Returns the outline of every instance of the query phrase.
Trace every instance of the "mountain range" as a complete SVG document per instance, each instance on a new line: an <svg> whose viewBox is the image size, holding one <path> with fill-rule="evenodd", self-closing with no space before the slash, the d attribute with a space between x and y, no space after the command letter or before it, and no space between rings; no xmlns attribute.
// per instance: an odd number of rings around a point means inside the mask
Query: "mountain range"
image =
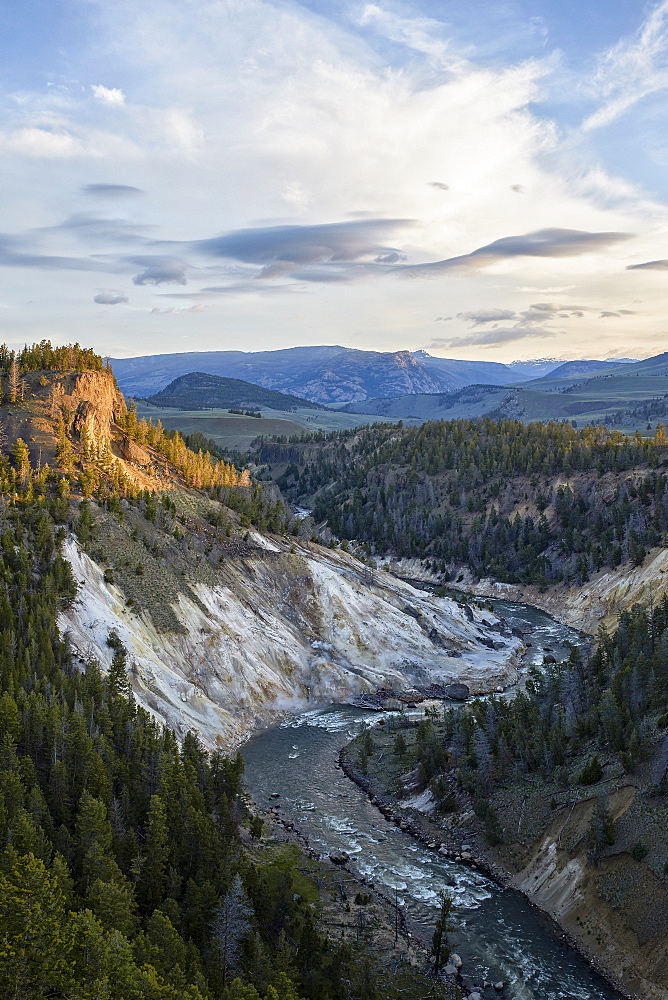
<svg viewBox="0 0 668 1000"><path fill-rule="evenodd" d="M585 361L564 363L545 376L517 385L507 383L503 385L475 384L448 393L408 394L392 398L371 399L345 405L341 410L394 418L416 418L421 420L474 418L481 416L517 418L524 421L557 420L574 420L579 425L604 422L627 429L639 428L653 419L665 420L668 415L668 352L641 361L620 363Z"/></svg>
<svg viewBox="0 0 668 1000"><path fill-rule="evenodd" d="M237 379L323 404L340 404L372 398L455 391L471 384L514 384L549 374L564 363L556 359L512 363L508 365L495 362L457 360L434 357L424 351L374 352L336 346L309 346L262 352L225 351L168 354L111 360L119 386L128 396L145 397L156 395L176 378L194 372ZM607 362L586 362L603 366Z"/></svg>

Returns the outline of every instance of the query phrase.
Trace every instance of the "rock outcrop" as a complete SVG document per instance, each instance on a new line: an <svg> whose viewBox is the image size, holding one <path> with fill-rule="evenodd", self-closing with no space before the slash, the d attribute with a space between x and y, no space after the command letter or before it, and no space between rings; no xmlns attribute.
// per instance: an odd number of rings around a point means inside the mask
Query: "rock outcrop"
<svg viewBox="0 0 668 1000"><path fill-rule="evenodd" d="M523 643L509 632L502 638L488 626L499 624L489 612L467 616L455 601L435 597L379 571L370 586L364 581L364 566L351 556L302 542L254 534L251 555L225 561L218 585L191 584L171 605L181 631L159 631L149 614L136 614L116 585L105 581L103 570L70 537L64 548L81 589L72 609L60 620L82 660L97 659L104 670L110 665L112 650L105 645L109 631L114 628L129 651L133 689L138 700L181 735L194 728L208 746L235 744L254 727L283 715L385 689L396 692L459 683L475 694L514 684ZM440 642L430 637L435 628Z"/></svg>

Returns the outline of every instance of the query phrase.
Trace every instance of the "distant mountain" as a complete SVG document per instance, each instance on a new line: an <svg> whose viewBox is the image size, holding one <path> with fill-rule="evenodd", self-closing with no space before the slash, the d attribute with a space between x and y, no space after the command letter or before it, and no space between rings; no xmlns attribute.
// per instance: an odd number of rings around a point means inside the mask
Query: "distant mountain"
<svg viewBox="0 0 668 1000"><path fill-rule="evenodd" d="M158 393L176 378L194 372L241 380L294 396L324 404L348 403L374 398L455 391L470 385L509 385L547 376L565 363L551 358L503 365L496 362L457 360L433 357L425 351L374 352L336 346L311 346L261 352L223 351L169 354L112 360L113 371L125 395L148 397Z"/></svg>
<svg viewBox="0 0 668 1000"><path fill-rule="evenodd" d="M518 360L508 363L508 367L517 375L521 375L523 380L535 379L547 375L564 363L563 359L545 358L540 359ZM512 381L520 381L520 379L516 379ZM505 380L508 382L512 380Z"/></svg>
<svg viewBox="0 0 668 1000"><path fill-rule="evenodd" d="M620 362L616 361L580 360L575 360L566 362L550 372L548 377L553 378L570 377L606 369L617 368Z"/></svg>
<svg viewBox="0 0 668 1000"><path fill-rule="evenodd" d="M656 414L663 420L662 400L668 400L668 352L642 361L611 364L604 362L571 362L560 365L561 371L569 365L592 364L597 366L594 371L559 375L559 369L542 378L521 384L489 385L476 384L449 393L404 395L392 398L369 399L363 402L351 403L342 408L346 412L357 412L388 417L428 420L471 418L481 416L517 418L526 422L557 420L575 421L579 427L589 423L606 423L628 429L645 428L649 415Z"/></svg>
<svg viewBox="0 0 668 1000"><path fill-rule="evenodd" d="M321 403L331 403L416 392L431 392L453 388L451 384L433 376L406 351L391 353L369 352L334 346L317 346L251 353L236 351L176 354L112 360L113 369L119 383L127 394L146 396L155 394L175 378L193 371L239 379Z"/></svg>
<svg viewBox="0 0 668 1000"><path fill-rule="evenodd" d="M326 410L324 406L295 396L286 394L238 379L222 377L200 372L191 372L176 379L158 393L148 398L148 402L158 406L190 410L226 408L230 407L256 409L260 407L267 407L275 410L290 411L298 409Z"/></svg>
<svg viewBox="0 0 668 1000"><path fill-rule="evenodd" d="M515 370L510 366L496 362L458 360L435 357L422 350L412 352L413 357L431 374L445 381L452 390L475 384L503 384L517 382L536 377L535 370L528 374Z"/></svg>
<svg viewBox="0 0 668 1000"><path fill-rule="evenodd" d="M128 395L147 397L156 394L176 378L194 371L242 380L321 403L329 404L418 393L433 393L456 390L473 383L488 384L519 382L537 375L534 369L528 375L496 362L451 360L433 357L424 351L373 352L335 346L315 346L260 352L225 351L160 355L112 360L114 373L122 390Z"/></svg>

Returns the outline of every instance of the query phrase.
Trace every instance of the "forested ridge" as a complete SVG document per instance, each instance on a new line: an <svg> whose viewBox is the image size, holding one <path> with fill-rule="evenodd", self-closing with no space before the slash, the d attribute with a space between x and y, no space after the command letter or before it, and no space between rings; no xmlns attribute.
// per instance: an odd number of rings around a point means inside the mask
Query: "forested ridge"
<svg viewBox="0 0 668 1000"><path fill-rule="evenodd" d="M144 484L160 489L183 485L207 492L212 498L238 513L241 524L284 533L295 530L296 522L275 488L267 489L251 480L247 469L227 459L211 440L199 433L183 436L176 430L166 430L161 423L137 418L135 406L128 406L117 391L113 375L100 356L77 344L54 348L47 340L15 352L0 344L0 468L0 494L42 500L55 490L63 501L72 494L105 503L122 497L133 503L145 494ZM118 397L118 411L107 435L96 433L64 400L63 376L75 376L93 373ZM118 441L125 436L140 447L141 476L133 475L119 456ZM17 436L13 428L24 426L26 420L34 425L47 423L48 433L40 437L43 446L37 448L31 435Z"/></svg>
<svg viewBox="0 0 668 1000"><path fill-rule="evenodd" d="M288 498L312 507L315 521L325 523L336 538L361 542L366 554L422 558L446 579L466 566L475 578L489 576L502 581L549 585L562 581L584 582L596 570L626 562L641 564L649 548L664 544L668 527L668 438L661 424L653 438L629 437L604 427L577 429L566 423L523 424L518 421L485 419L429 422L413 429L383 424L327 434L319 433L288 439L259 439L250 457L271 473Z"/></svg>
<svg viewBox="0 0 668 1000"><path fill-rule="evenodd" d="M125 650L113 632L107 640L114 650L113 670L104 678L94 662L81 671L56 627L56 611L76 596L70 568L57 551L62 529L55 525L49 503L29 503L4 509L0 526L0 736L0 979L5 997L149 998L255 997L259 994L230 984L238 974L269 998L340 996L340 954L319 935L297 870L283 859L257 864L240 848L239 825L251 822L240 801L241 759L206 754L193 734L180 747L172 733L156 724L130 697Z"/></svg>
<svg viewBox="0 0 668 1000"><path fill-rule="evenodd" d="M57 615L76 599L77 587L60 547L69 531L86 547L100 546L92 512L145 527L132 533L133 546L156 564L156 580L143 585L154 592L164 554L156 538L177 548L189 532L181 562L217 559L222 545L239 548L250 524L287 532L291 523L284 502L193 441L196 453L177 434L137 423L132 412L120 414L118 427L136 443L166 457L174 472L162 485L183 487L179 473L202 488L185 508L207 513L180 516L172 492L140 488L84 425L73 431L72 413L40 409L40 398L19 383L10 411L30 428L48 426L55 445L55 468L34 460L25 439L3 440L0 469L0 995L10 1000L309 1000L372 996L373 982L364 950L332 943L320 929L321 900L316 884L302 871L304 859L294 847L261 844L262 824L242 798L242 758L206 752L193 732L180 741L133 701L126 648L113 630L105 639L114 656L106 676L95 661L80 662L57 627ZM52 356L44 349L23 352L21 370L49 391L48 363L73 362L86 372L87 352ZM142 583L142 564L114 568ZM17 356L9 359L16 375Z"/></svg>
<svg viewBox="0 0 668 1000"><path fill-rule="evenodd" d="M668 879L668 842L665 836L665 804L668 793L668 596L655 607L636 606L622 614L614 634L600 628L595 649L589 656L574 648L567 661L535 670L524 691L509 700L495 697L475 702L464 710L447 712L441 721L433 714L419 723L410 749L400 731L393 747L403 769L419 767L422 782L430 787L443 814L457 810L459 793L466 792L491 845L517 838L517 793L537 797L546 816L561 806L598 793L600 799L587 835L590 861L616 844L615 827L608 809L607 795L630 774L635 787L646 789L649 797L637 828L644 837L616 847L631 848L638 860L647 858L657 876ZM374 752L368 736L360 741L362 756Z"/></svg>

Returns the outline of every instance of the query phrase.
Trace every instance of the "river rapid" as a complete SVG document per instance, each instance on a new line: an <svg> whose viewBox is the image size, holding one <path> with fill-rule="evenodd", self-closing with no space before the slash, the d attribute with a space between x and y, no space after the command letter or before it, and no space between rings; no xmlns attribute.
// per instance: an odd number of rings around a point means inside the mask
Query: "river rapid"
<svg viewBox="0 0 668 1000"><path fill-rule="evenodd" d="M436 917L439 892L444 888L454 897L456 931L450 934L450 947L463 957L466 983L506 981L504 996L517 1000L613 1000L621 997L559 938L547 921L518 894L501 888L475 870L437 855L385 818L337 766L339 750L365 725L377 724L383 715L347 706L333 706L303 714L254 735L242 749L246 765L245 783L260 809L277 808L285 819L292 821L314 849L324 854L343 850L351 857L350 866L402 906L410 928L429 941ZM569 644L580 644L588 640L535 608L511 602L492 601L496 613L529 632L525 638L532 643L525 660L527 667L540 664L547 647L558 659L568 654Z"/></svg>

